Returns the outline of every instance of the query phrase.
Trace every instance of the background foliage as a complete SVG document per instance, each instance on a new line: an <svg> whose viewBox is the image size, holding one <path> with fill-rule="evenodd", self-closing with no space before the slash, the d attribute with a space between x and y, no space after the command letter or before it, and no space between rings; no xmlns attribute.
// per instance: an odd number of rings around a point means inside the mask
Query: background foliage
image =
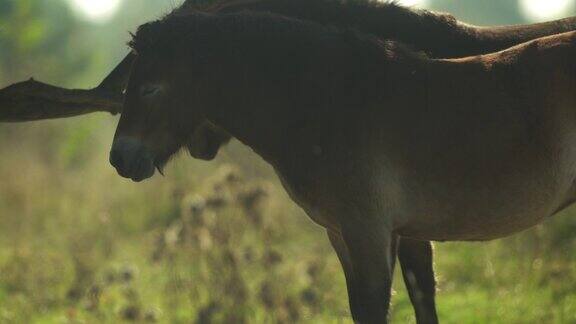
<svg viewBox="0 0 576 324"><path fill-rule="evenodd" d="M323 233L286 196L269 167L241 144L231 143L213 164L182 157L170 165L165 178L158 177L139 185L118 177L106 160L117 118L102 114L71 119L20 124L0 124L0 323L116 323L120 321L179 323L280 323L350 323L343 275ZM541 226L511 238L488 243L436 244L439 285L438 306L443 323L576 323L576 220L573 207ZM95 23L78 18L65 0L0 0L0 87L33 76L41 80L66 86L85 87L96 85L126 52L127 33L137 26L170 10L178 3L158 0L124 1L118 13L107 23ZM450 12L464 20L479 24L507 24L523 22L516 1L463 1L435 0L428 3L429 8ZM392 312L397 323L413 322L412 310L398 274Z"/></svg>

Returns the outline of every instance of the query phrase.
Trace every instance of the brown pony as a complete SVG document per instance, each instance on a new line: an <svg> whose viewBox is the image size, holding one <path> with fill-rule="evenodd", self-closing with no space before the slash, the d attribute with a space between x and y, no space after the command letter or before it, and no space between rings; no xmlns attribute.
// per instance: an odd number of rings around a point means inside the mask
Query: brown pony
<svg viewBox="0 0 576 324"><path fill-rule="evenodd" d="M174 11L171 16L186 15L199 11L218 13L240 12L245 10L276 13L285 16L314 21L325 25L343 27L351 27L361 31L373 34L383 39L393 39L408 45L415 50L424 51L429 57L446 58L481 54L499 50L540 37L576 29L576 21L574 17L545 23L526 25L490 27L478 27L460 22L451 15L407 8L392 2L365 0L226 0L208 6L196 3L200 1L186 1L182 7ZM398 242L398 256L409 295L415 307L418 322L424 322L423 318L437 318L434 302L435 284L432 261L432 247L430 242L401 237ZM229 140L226 134L208 123L198 128L194 140L189 142L188 148L192 156L203 159L210 159L214 158L220 146ZM333 237L329 238L335 250L341 250L342 243ZM342 262L346 263L344 253L339 253ZM200 136L203 140L195 140Z"/></svg>
<svg viewBox="0 0 576 324"><path fill-rule="evenodd" d="M151 176L177 151L197 140L200 146L211 146L198 132L206 124L245 143L274 167L292 198L318 223L325 227L344 267L353 318L360 323L386 323L395 253L403 250L398 237L420 240L485 240L505 236L533 225L573 202L576 150L571 149L576 120L575 33L569 33L530 42L499 53L454 60L436 60L414 52L399 43L356 32L270 14L244 12L232 14L199 14L173 15L140 29L132 44L137 54L130 80L124 109L109 158L120 174L138 182ZM433 278L420 282L416 275L412 298L419 323L437 322L433 304ZM402 265L422 262L406 259Z"/></svg>

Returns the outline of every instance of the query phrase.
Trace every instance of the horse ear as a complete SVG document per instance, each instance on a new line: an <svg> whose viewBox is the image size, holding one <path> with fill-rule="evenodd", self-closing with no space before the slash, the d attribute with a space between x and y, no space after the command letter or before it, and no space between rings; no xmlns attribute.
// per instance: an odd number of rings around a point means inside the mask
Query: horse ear
<svg viewBox="0 0 576 324"><path fill-rule="evenodd" d="M189 152L192 157L203 160L211 160L215 158L221 146L230 141L231 136L222 130L208 123L204 123L197 128L190 138L186 145Z"/></svg>

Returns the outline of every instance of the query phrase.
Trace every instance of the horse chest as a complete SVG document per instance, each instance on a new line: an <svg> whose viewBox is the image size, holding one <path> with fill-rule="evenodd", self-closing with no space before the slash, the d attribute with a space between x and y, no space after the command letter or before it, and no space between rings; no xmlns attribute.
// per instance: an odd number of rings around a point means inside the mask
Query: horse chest
<svg viewBox="0 0 576 324"><path fill-rule="evenodd" d="M314 222L332 231L339 232L340 228L338 220L338 210L341 205L346 203L347 199L351 194L349 190L353 187L346 184L354 176L343 171L348 168L343 167L341 163L337 163L338 159L327 158L321 145L312 145L294 155L291 160L285 160L280 163L273 163L276 172L290 198L301 207ZM364 193L361 189L357 188L355 192Z"/></svg>
<svg viewBox="0 0 576 324"><path fill-rule="evenodd" d="M303 177L291 177L282 172L277 171L277 174L284 188L292 200L302 208L306 213L315 223L333 231L339 232L339 227L335 219L331 217L321 208L321 204L319 202L319 194L316 193L314 189L317 185L313 179L307 179Z"/></svg>

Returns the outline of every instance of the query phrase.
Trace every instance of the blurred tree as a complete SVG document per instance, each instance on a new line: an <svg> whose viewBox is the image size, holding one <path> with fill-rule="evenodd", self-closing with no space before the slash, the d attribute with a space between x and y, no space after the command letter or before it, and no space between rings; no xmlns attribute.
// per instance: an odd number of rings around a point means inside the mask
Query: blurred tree
<svg viewBox="0 0 576 324"><path fill-rule="evenodd" d="M90 62L90 52L73 45L79 40L74 38L75 22L66 4L59 0L34 1L30 0L0 0L0 82L4 83L9 81L27 78L33 75L55 82L61 82Z"/></svg>
<svg viewBox="0 0 576 324"><path fill-rule="evenodd" d="M168 12L181 2L171 0L159 1L150 0L134 1L124 1L115 18L105 24L95 24L88 21L76 19L72 12L68 0L0 0L0 87L12 82L23 80L32 76L46 82L66 86L81 87L94 86L128 51L125 44L128 40L129 32L135 30L138 25Z"/></svg>

